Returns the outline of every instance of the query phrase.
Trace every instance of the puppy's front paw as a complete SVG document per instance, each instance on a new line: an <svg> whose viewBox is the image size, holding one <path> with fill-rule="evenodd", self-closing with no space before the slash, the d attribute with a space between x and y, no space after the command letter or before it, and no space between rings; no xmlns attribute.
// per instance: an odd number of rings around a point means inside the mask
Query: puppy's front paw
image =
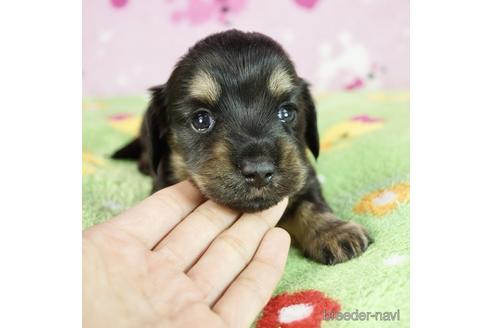
<svg viewBox="0 0 492 328"><path fill-rule="evenodd" d="M334 264L344 262L350 259L358 256L364 252L372 241L366 230L360 225L352 222L345 222L341 220L323 227L316 231L315 237L309 242L309 245L305 245L305 250L307 255L324 264Z"/></svg>

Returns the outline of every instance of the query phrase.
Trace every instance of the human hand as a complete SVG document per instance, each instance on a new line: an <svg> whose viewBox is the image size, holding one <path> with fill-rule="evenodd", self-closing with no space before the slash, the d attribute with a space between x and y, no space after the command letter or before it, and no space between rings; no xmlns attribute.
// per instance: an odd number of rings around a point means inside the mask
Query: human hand
<svg viewBox="0 0 492 328"><path fill-rule="evenodd" d="M269 299L284 269L290 242L289 233L279 228L274 228L286 207L286 199L270 209L254 214L240 214L203 198L199 191L190 182L185 181L160 191L113 219L83 231L83 325L87 327L248 327Z"/></svg>

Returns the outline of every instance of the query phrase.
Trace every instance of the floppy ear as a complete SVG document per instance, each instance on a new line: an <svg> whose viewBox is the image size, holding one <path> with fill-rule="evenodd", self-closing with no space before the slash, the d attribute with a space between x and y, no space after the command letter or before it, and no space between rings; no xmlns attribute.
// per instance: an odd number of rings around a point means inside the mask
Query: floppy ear
<svg viewBox="0 0 492 328"><path fill-rule="evenodd" d="M310 93L309 89L309 85L306 81L302 80L302 99L305 105L306 110L305 113L306 126L305 135L305 140L308 147L316 159L319 154L319 138L317 126L317 117L314 102Z"/></svg>
<svg viewBox="0 0 492 328"><path fill-rule="evenodd" d="M169 152L169 146L165 138L168 131L168 120L166 110L167 101L166 92L166 84L150 88L149 90L152 94L152 98L144 118L144 125L147 135L147 147L149 154L151 167L156 174L158 169L159 164L163 156Z"/></svg>

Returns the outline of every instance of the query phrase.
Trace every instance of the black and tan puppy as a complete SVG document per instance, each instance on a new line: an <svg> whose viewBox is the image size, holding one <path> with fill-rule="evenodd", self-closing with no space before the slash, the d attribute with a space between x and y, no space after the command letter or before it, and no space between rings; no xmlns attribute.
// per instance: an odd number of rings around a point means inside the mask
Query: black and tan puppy
<svg viewBox="0 0 492 328"><path fill-rule="evenodd" d="M141 172L152 174L154 191L188 178L209 198L219 203L242 212L260 211L272 206L285 197L289 196L289 205L279 224L288 231L306 255L322 263L332 264L345 261L364 252L370 242L370 238L362 226L341 220L335 216L323 198L315 172L307 156L307 147L317 158L319 145L315 107L306 82L298 77L291 61L279 44L264 35L231 30L209 36L196 44L177 64L166 84L152 88L152 99L145 116L140 137L114 154L114 158L138 158Z"/></svg>

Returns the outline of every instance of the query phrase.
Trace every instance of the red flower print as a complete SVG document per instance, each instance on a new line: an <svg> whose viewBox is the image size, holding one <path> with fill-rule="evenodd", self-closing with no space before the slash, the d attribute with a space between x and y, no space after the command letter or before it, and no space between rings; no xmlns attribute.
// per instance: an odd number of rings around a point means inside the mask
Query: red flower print
<svg viewBox="0 0 492 328"><path fill-rule="evenodd" d="M313 328L320 327L322 320L326 317L339 312L341 307L337 302L325 296L322 292L314 290L307 290L291 294L285 293L273 297L265 307L261 318L257 321L257 328Z"/></svg>

